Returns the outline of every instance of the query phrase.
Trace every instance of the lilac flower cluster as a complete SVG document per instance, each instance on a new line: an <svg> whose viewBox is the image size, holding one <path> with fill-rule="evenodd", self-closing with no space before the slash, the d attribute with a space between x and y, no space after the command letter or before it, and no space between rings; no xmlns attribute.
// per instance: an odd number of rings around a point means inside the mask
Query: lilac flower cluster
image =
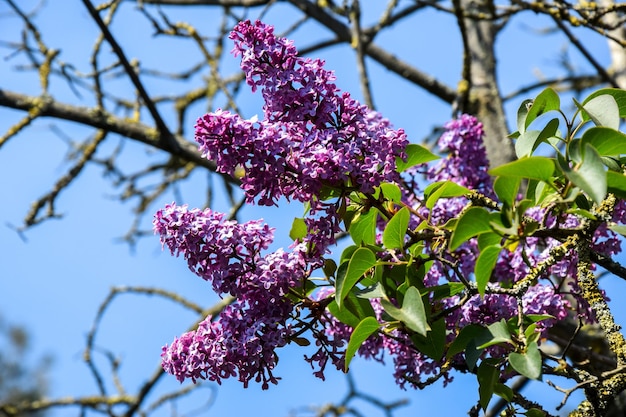
<svg viewBox="0 0 626 417"><path fill-rule="evenodd" d="M488 173L488 160L483 141L484 135L483 125L473 116L463 113L459 118L448 122L444 126L444 132L437 143L441 151L448 152L448 156L428 170L427 177L430 181L452 180L458 184L488 195L492 195L491 184L491 179Z"/></svg>
<svg viewBox="0 0 626 417"><path fill-rule="evenodd" d="M427 179L434 181L449 180L494 198L491 180L487 172L488 162L483 142L484 131L475 116L463 115L458 119L445 124L445 130L438 143L441 150L448 151L449 155L427 171ZM526 276L536 265L547 257L551 249L560 243L553 239L526 238L513 252L503 251L496 264L490 286L502 284L509 285ZM475 295L461 305L458 312L447 317L447 329L454 329L470 324L488 325L502 319L508 319L517 315L517 301L510 295L496 293L483 296ZM551 314L555 319L542 321L538 326L538 331L546 331L556 320L564 318L572 307L564 295L556 292L551 282L547 279L529 288L522 300L524 312L528 314ZM475 240L471 240L460 247L449 260L458 264L460 273L466 277L472 276L478 253ZM458 216L466 203L466 199L456 198L438 202L431 213L431 220L437 224L442 224L450 219ZM577 225L575 216L565 216L558 219L553 216L545 216L545 209L531 208L527 214L530 218L547 222L546 227L573 227ZM454 271L439 262L435 262L427 274L425 280L426 285L433 286L446 281L458 281ZM576 257L569 256L552 268L551 273L561 279L576 276ZM448 306L457 302L459 298L453 298L445 300Z"/></svg>
<svg viewBox="0 0 626 417"><path fill-rule="evenodd" d="M286 296L290 289L301 285L306 278L307 266L303 255L304 245L298 245L289 253L280 250L261 257L261 251L267 248L273 239L273 230L259 221L251 221L241 224L224 220L224 215L210 210L189 209L185 206L170 204L155 214L154 229L174 255L184 255L190 269L204 279L211 282L215 291L220 294L231 294L237 299L221 312L218 322L208 317L199 325L198 329L187 333L163 348L162 359L163 368L182 382L185 378L198 379L207 379L221 383L222 379L237 375L246 387L251 379L261 382L265 390L270 383L276 383L277 379L272 372L277 362L276 349L285 345L292 331L287 322L294 305Z"/></svg>
<svg viewBox="0 0 626 417"><path fill-rule="evenodd" d="M243 56L241 66L245 73L248 84L255 90L259 87L265 100L263 121L245 120L238 115L219 110L199 119L196 126L196 139L204 156L215 161L220 172L233 173L237 167L243 167L245 174L241 184L250 203L258 196L260 205L272 205L282 196L304 202L311 202L324 186L356 190L368 193L383 181L393 181L399 179L395 169L396 157L403 157L407 141L404 131L392 129L390 123L379 114L360 104L347 93L341 93L335 85L333 73L323 68L323 62L299 57L291 41L275 36L273 28L258 21L254 23L247 21L238 24L229 37L235 41L234 54Z"/></svg>

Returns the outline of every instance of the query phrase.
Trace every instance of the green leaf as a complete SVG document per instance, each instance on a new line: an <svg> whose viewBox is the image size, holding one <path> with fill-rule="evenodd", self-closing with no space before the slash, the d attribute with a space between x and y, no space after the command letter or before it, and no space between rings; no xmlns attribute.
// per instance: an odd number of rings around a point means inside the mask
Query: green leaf
<svg viewBox="0 0 626 417"><path fill-rule="evenodd" d="M504 203L506 203L511 207L513 206L518 194L521 181L520 177L515 177L501 176L496 178L493 187L498 199Z"/></svg>
<svg viewBox="0 0 626 417"><path fill-rule="evenodd" d="M467 325L460 329L459 333L453 341L448 349L446 354L446 358L449 359L453 357L453 356L466 350L469 342L481 336L486 330L484 327L475 324Z"/></svg>
<svg viewBox="0 0 626 417"><path fill-rule="evenodd" d="M610 95L606 94L593 97L587 101L582 103L581 116L583 120L587 120L591 119L597 126L604 126L618 130L620 125L620 113L618 105L614 97Z"/></svg>
<svg viewBox="0 0 626 417"><path fill-rule="evenodd" d="M367 248L361 247L354 252L348 264L345 276L337 276L335 300L340 308L343 301L354 286L364 274L376 264L376 258L373 252Z"/></svg>
<svg viewBox="0 0 626 417"><path fill-rule="evenodd" d="M518 373L531 379L539 379L541 376L542 359L536 341L527 346L526 352L522 353L518 353L514 352L510 354L508 358L511 365Z"/></svg>
<svg viewBox="0 0 626 417"><path fill-rule="evenodd" d="M512 389L506 385L501 383L497 383L494 388L494 393L509 402L513 400L514 396L514 393Z"/></svg>
<svg viewBox="0 0 626 417"><path fill-rule="evenodd" d="M538 117L543 114L553 110L560 110L560 100L558 94L550 88L546 88L535 98L526 116L524 123L524 127L526 128Z"/></svg>
<svg viewBox="0 0 626 417"><path fill-rule="evenodd" d="M463 283L459 282L448 282L443 284L426 288L426 291L432 293L433 300L438 300L451 297L464 291L466 287Z"/></svg>
<svg viewBox="0 0 626 417"><path fill-rule="evenodd" d="M608 191L614 194L619 198L626 199L626 175L613 171L608 170L606 174L607 176L607 187Z"/></svg>
<svg viewBox="0 0 626 417"><path fill-rule="evenodd" d="M495 245L499 245L503 237L494 232L495 233L484 233L478 236L478 246L479 250L483 250L485 248L489 246Z"/></svg>
<svg viewBox="0 0 626 417"><path fill-rule="evenodd" d="M383 195L386 200L395 202L397 203L401 201L402 197L402 193L398 185L393 183L383 183L380 185L380 189Z"/></svg>
<svg viewBox="0 0 626 417"><path fill-rule="evenodd" d="M498 245L493 245L485 248L481 251L475 265L475 274L478 291L481 297L484 297L486 287L489 281L499 255L502 248Z"/></svg>
<svg viewBox="0 0 626 417"><path fill-rule="evenodd" d="M540 181L549 182L554 172L554 160L545 157L535 156L524 158L490 169L489 174L495 176L502 176L523 178L539 180Z"/></svg>
<svg viewBox="0 0 626 417"><path fill-rule="evenodd" d="M409 287L405 293L402 308L398 308L386 299L381 299L381 304L386 312L393 318L402 322L410 329L425 337L430 328L427 321L425 309L423 301L418 289L414 287Z"/></svg>
<svg viewBox="0 0 626 417"><path fill-rule="evenodd" d="M384 229L382 238L384 246L389 249L402 249L404 245L410 217L410 213L407 207L404 207L397 212L389 221Z"/></svg>
<svg viewBox="0 0 626 417"><path fill-rule="evenodd" d="M340 268L345 265L347 269L347 265L346 261L347 261L351 258L354 253L360 246L352 245L348 245L342 252L340 258Z"/></svg>
<svg viewBox="0 0 626 417"><path fill-rule="evenodd" d="M364 244L367 245L374 245L376 242L376 223L378 211L372 207L367 213L359 213L352 221L348 230L354 242L358 245Z"/></svg>
<svg viewBox="0 0 626 417"><path fill-rule="evenodd" d="M331 301L327 307L330 313L341 322L355 328L365 317L375 317L375 313L370 302L366 299L359 298L350 292L340 307L338 306L335 300Z"/></svg>
<svg viewBox="0 0 626 417"><path fill-rule="evenodd" d="M555 136L558 134L559 120L558 118L552 118L541 131L527 131L522 135L518 139L516 143L516 153L519 158L531 155L541 143L546 142L554 146L553 142L557 142L558 144L559 138Z"/></svg>
<svg viewBox="0 0 626 417"><path fill-rule="evenodd" d="M547 413L546 412L536 408L532 408L527 411L523 414L527 417L546 417Z"/></svg>
<svg viewBox="0 0 626 417"><path fill-rule="evenodd" d="M532 105L534 100L532 99L526 99L521 103L517 113L517 127L520 134L524 133L526 129L525 123L528 112Z"/></svg>
<svg viewBox="0 0 626 417"><path fill-rule="evenodd" d="M413 166L432 161L441 158L434 154L424 147L420 145L416 144L409 144L405 149L405 153L407 154L407 158L405 162L400 158L396 158L396 171L400 173L404 171Z"/></svg>
<svg viewBox="0 0 626 417"><path fill-rule="evenodd" d="M621 235L626 237L626 226L624 225L612 225L608 227L610 228L609 229Z"/></svg>
<svg viewBox="0 0 626 417"><path fill-rule="evenodd" d="M592 127L584 132L582 139L582 144L588 144L594 147L599 154L604 156L621 155L626 154L626 134L608 127Z"/></svg>
<svg viewBox="0 0 626 417"><path fill-rule="evenodd" d="M324 259L324 264L322 269L326 277L334 277L337 270L337 266L336 262L332 259Z"/></svg>
<svg viewBox="0 0 626 417"><path fill-rule="evenodd" d="M412 335L411 339L414 345L420 352L437 361L441 360L443 355L446 339L446 324L444 319L440 319L433 323L431 327L432 329L424 336L417 334Z"/></svg>
<svg viewBox="0 0 626 417"><path fill-rule="evenodd" d="M304 238L307 234L307 227L305 222L303 218L295 218L293 221L292 226L289 233L290 238L295 241Z"/></svg>
<svg viewBox="0 0 626 417"><path fill-rule="evenodd" d="M508 343L512 344L511 334L509 330L508 325L503 318L501 321L493 323L487 327L487 332L483 334L479 343L482 343L477 346L478 349L483 349L490 346L502 343Z"/></svg>
<svg viewBox="0 0 626 417"><path fill-rule="evenodd" d="M450 181L441 181L429 185L424 191L424 195L426 199L426 207L431 210L440 198L446 198L463 196L469 193L469 189Z"/></svg>
<svg viewBox="0 0 626 417"><path fill-rule="evenodd" d="M490 219L489 213L483 207L473 207L463 213L463 215L459 218L450 240L450 250L454 251L465 242L471 238L485 232L491 232Z"/></svg>
<svg viewBox="0 0 626 417"><path fill-rule="evenodd" d="M359 348L363 343L367 339L381 327L376 318L372 317L367 317L360 322L354 329L350 337L348 345L346 349L344 370L347 371L350 363Z"/></svg>
<svg viewBox="0 0 626 417"><path fill-rule="evenodd" d="M478 368L477 373L477 377L479 385L479 403L485 412L493 395L495 387L499 380L499 376L500 372L499 369L488 361L483 361Z"/></svg>
<svg viewBox="0 0 626 417"><path fill-rule="evenodd" d="M616 102L618 106L619 112L619 116L626 119L626 90L615 88L604 88L596 91L590 94L582 103L583 105L590 101L596 97L604 95L609 95L613 97Z"/></svg>
<svg viewBox="0 0 626 417"><path fill-rule="evenodd" d="M561 154L557 154L559 165L567 178L575 185L581 189L591 197L595 202L600 203L606 197L607 191L607 175L600 157L595 149L591 146L587 144L584 149L583 161L575 168L571 168L568 163Z"/></svg>
<svg viewBox="0 0 626 417"><path fill-rule="evenodd" d="M371 286L355 292L356 296L359 298L367 299L380 298L385 298L387 297L384 291L383 285L379 282Z"/></svg>
<svg viewBox="0 0 626 417"><path fill-rule="evenodd" d="M541 132L537 130L527 130L520 135L517 139L515 143L515 151L518 158L526 157L531 155L538 145L538 139Z"/></svg>

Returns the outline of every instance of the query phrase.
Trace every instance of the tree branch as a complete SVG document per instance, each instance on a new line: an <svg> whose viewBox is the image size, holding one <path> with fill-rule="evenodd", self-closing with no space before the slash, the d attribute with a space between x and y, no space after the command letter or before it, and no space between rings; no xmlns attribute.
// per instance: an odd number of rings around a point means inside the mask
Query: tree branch
<svg viewBox="0 0 626 417"><path fill-rule="evenodd" d="M179 155L181 152L180 146L161 117L157 109L155 104L145 89L139 78L139 76L126 57L121 47L113 36L108 27L101 18L99 14L89 0L82 0L92 17L100 29L103 36L111 46L121 63L126 73L131 80L133 84L138 91L141 98L154 120L160 134L159 141L165 142L170 149L170 152L175 155Z"/></svg>
<svg viewBox="0 0 626 417"><path fill-rule="evenodd" d="M139 122L127 119L121 119L101 109L74 106L57 102L49 97L36 97L0 89L0 106L30 112L40 108L39 116L48 117L75 122L120 135L162 150L215 172L217 167L214 162L202 157L195 144L186 140L182 137L176 135L172 136L180 150L177 154L170 144L159 140L159 134L154 128ZM225 174L221 174L231 183L238 184L236 180Z"/></svg>

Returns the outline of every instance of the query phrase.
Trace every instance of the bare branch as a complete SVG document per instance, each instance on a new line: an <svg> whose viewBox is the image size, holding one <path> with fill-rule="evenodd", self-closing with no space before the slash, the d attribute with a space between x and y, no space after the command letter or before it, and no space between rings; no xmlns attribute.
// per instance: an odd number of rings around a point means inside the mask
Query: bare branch
<svg viewBox="0 0 626 417"><path fill-rule="evenodd" d="M154 128L139 122L127 119L121 119L103 110L96 108L79 107L54 101L49 97L35 97L0 89L0 106L6 107L29 112L35 110L39 111L40 117L48 117L75 122L121 135L175 155L215 172L215 164L201 156L196 145L179 136L173 136L181 152L176 153L168 144L159 140L159 134ZM238 183L235 179L230 178L229 182ZM36 109L41 106L41 110Z"/></svg>
<svg viewBox="0 0 626 417"><path fill-rule="evenodd" d="M159 139L160 142L165 142L171 153L177 155L182 152L178 142L169 130L159 113L154 103L142 84L136 71L131 65L120 46L109 30L107 26L89 0L83 0L83 3L100 29L104 37L110 45L122 64L128 76L137 90L144 104L148 109L154 120L160 134Z"/></svg>

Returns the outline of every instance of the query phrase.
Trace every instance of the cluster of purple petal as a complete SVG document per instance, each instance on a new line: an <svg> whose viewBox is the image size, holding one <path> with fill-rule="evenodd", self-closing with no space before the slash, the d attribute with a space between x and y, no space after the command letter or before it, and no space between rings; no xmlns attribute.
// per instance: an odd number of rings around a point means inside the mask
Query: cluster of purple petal
<svg viewBox="0 0 626 417"><path fill-rule="evenodd" d="M208 379L220 383L222 379L237 375L246 387L251 379L261 383L264 389L277 380L272 372L277 362L276 349L286 344L287 337L293 332L287 322L293 309L293 304L286 296L290 289L301 285L306 278L307 264L305 260L304 245L296 245L290 253L280 249L263 257L260 252L268 247L273 238L273 230L258 221L252 221L241 224L224 220L224 215L210 210L189 209L172 203L158 212L153 222L156 233L160 234L162 243L175 255L183 254L190 269L204 279L211 282L215 291L221 294L230 294L236 297L236 301L224 309L216 322L209 317L201 323L198 329L187 333L163 348L162 359L163 368L181 381L185 379Z"/></svg>
<svg viewBox="0 0 626 417"><path fill-rule="evenodd" d="M474 116L463 114L458 118L450 121L444 125L444 132L437 143L441 151L448 152L448 156L429 169L427 176L429 180L434 181L450 180L468 188L490 195L492 194L491 187L491 179L487 171L489 166L485 147L483 142L484 134L483 125Z"/></svg>
<svg viewBox="0 0 626 417"><path fill-rule="evenodd" d="M262 388L267 389L270 383L276 384L278 379L272 372L278 360L275 350L285 345L288 337L292 332L289 326L285 325L284 308L278 308L274 317L267 311L264 316L254 315L236 303L226 307L220 314L219 319L214 321L210 315L200 324L197 330L187 332L162 349L162 366L165 371L173 375L181 382L188 378L195 382L200 379L206 379L221 384L222 379L237 377L246 388L251 380L262 383Z"/></svg>
<svg viewBox="0 0 626 417"><path fill-rule="evenodd" d="M235 41L234 54L243 56L241 66L253 90L260 88L265 102L263 120L244 120L240 116L221 110L198 119L195 137L204 156L215 161L220 172L232 174L238 167L243 167L245 173L241 184L250 203L257 198L260 205L272 205L281 197L309 202L320 193L323 186L352 189L368 193L383 181L393 181L399 179L395 169L396 157L403 157L407 141L404 130L394 130L387 119L357 102L347 93L341 93L335 85L333 73L323 68L323 61L300 58L291 41L274 36L273 28L258 21L254 23L248 21L237 24L230 37Z"/></svg>
<svg viewBox="0 0 626 417"><path fill-rule="evenodd" d="M167 246L173 255L184 257L192 271L202 278L212 283L214 291L220 294L229 294L238 297L257 284L251 281L250 276L256 272L256 265L261 257L261 251L267 249L273 240L273 229L258 219L241 224L223 219L226 215L211 210L189 209L187 205L179 206L173 202L157 212L153 221L155 233L159 234L163 246Z"/></svg>

